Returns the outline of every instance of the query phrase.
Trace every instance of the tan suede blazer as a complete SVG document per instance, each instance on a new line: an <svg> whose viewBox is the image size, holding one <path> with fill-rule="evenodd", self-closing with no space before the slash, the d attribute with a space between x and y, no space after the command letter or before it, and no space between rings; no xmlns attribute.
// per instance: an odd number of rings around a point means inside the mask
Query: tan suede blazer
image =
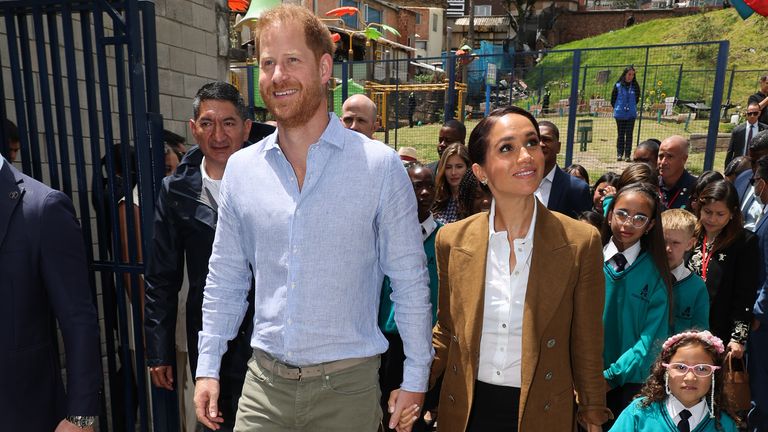
<svg viewBox="0 0 768 432"><path fill-rule="evenodd" d="M522 382L519 412L519 431L524 432L551 432L570 431L574 429L576 412L574 400L574 389L579 395L579 416L592 423L601 424L611 416L605 405L605 383L602 372L604 282L602 248L597 230L587 224L548 210L538 203L531 266L525 301L522 346ZM443 374L438 421L438 432L464 432L468 423L478 369L484 305L485 276L489 231L488 213L480 213L462 221L444 226L437 234L436 249L439 280L438 320L433 335L435 354L430 380L432 384Z"/></svg>

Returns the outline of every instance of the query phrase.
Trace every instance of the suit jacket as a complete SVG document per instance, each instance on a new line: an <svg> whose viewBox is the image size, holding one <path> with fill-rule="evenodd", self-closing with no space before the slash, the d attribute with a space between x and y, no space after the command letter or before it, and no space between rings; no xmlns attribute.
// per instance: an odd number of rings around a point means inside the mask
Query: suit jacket
<svg viewBox="0 0 768 432"><path fill-rule="evenodd" d="M547 207L550 210L558 212L574 218L576 218L581 212L591 210L593 204L592 199L588 185L582 180L566 173L558 167L555 171Z"/></svg>
<svg viewBox="0 0 768 432"><path fill-rule="evenodd" d="M755 228L755 232L758 239L758 245L760 261L758 267L758 290L757 299L754 305L753 312L755 318L761 321L761 325L768 325L768 223L766 223L767 217L763 217L758 222Z"/></svg>
<svg viewBox="0 0 768 432"><path fill-rule="evenodd" d="M3 430L51 432L66 415L98 416L101 375L97 316L89 282L85 245L72 203L68 197L21 173L8 162L4 162L0 171L0 298L0 364L0 404L9 414L4 421ZM56 328L56 320L62 333L66 355L67 377L66 393L61 377Z"/></svg>
<svg viewBox="0 0 768 432"><path fill-rule="evenodd" d="M737 321L750 323L753 317L752 313L758 287L758 272L759 260L758 243L756 235L744 228L735 241L725 248L714 252L707 268L706 283L710 299L710 331L724 341L729 341ZM690 266L697 274L702 275L702 266L699 253L702 243L700 238L695 245L694 253L690 260Z"/></svg>
<svg viewBox="0 0 768 432"><path fill-rule="evenodd" d="M732 130L731 137L725 160L724 168L727 167L733 158L745 155L744 150L746 138L746 127L747 123L744 123L737 126ZM757 122L758 132L765 130L768 126L765 123Z"/></svg>
<svg viewBox="0 0 768 432"><path fill-rule="evenodd" d="M750 179L753 177L754 173L751 169L745 171L738 175L734 181L734 187L736 188L739 198L740 206L743 207L746 194L749 189L750 183Z"/></svg>
<svg viewBox="0 0 768 432"><path fill-rule="evenodd" d="M602 270L602 245L597 231L588 225L550 211L538 203L530 274L525 301L522 344L522 383L519 410L519 430L529 432L574 430L574 387L579 394L580 414L591 423L601 424L611 416L605 405L605 382L602 375L604 276ZM481 213L458 222L444 226L438 233L436 248L439 278L438 319L433 336L435 354L430 381L433 386L441 375L443 379L440 401L440 416L438 431L443 432L464 431L468 423L477 375L484 306L485 276L488 241L488 213ZM557 271L553 271L553 263L558 263Z"/></svg>

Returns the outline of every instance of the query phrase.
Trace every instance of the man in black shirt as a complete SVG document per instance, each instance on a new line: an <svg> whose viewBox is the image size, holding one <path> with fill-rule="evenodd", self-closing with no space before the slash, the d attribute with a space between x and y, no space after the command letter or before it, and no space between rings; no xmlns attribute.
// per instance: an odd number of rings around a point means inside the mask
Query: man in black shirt
<svg viewBox="0 0 768 432"><path fill-rule="evenodd" d="M761 110L761 114L759 118L759 122L763 123L768 124L768 109L765 107L768 106L768 75L764 75L760 77L760 91L750 96L748 102L749 104L753 103L757 103Z"/></svg>

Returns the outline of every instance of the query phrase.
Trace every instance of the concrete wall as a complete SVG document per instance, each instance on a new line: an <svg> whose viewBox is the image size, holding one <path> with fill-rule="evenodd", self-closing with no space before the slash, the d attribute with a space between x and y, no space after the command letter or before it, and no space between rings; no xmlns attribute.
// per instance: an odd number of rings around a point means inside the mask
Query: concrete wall
<svg viewBox="0 0 768 432"><path fill-rule="evenodd" d="M189 144L195 143L189 131L188 121L192 116L192 100L198 89L207 82L218 80L227 80L229 63L228 57L229 45L227 0L156 0L156 13L158 64L158 73L161 113L165 120L165 128L186 137Z"/></svg>

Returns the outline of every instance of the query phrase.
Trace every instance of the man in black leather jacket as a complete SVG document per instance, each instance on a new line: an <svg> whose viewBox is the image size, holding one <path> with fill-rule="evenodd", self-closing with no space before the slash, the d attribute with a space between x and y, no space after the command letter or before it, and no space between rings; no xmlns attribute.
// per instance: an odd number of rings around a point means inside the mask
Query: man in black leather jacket
<svg viewBox="0 0 768 432"><path fill-rule="evenodd" d="M205 84L199 91L193 103L194 119L190 121L190 127L198 145L190 150L172 175L163 180L155 211L154 234L146 276L146 298L144 323L146 336L147 361L154 386L173 390L174 377L173 363L176 356L175 335L179 291L182 285L185 267L189 283L186 321L189 361L193 377L197 366L198 352L198 333L202 328L202 301L217 220L218 186L229 156L241 148L248 138L251 126L242 97L234 87L224 82ZM253 324L253 307L251 293L247 313L236 338L229 343L228 350L222 361L220 408L227 420L220 430L232 430L248 361L252 353L250 342ZM261 125L266 136L268 130Z"/></svg>

